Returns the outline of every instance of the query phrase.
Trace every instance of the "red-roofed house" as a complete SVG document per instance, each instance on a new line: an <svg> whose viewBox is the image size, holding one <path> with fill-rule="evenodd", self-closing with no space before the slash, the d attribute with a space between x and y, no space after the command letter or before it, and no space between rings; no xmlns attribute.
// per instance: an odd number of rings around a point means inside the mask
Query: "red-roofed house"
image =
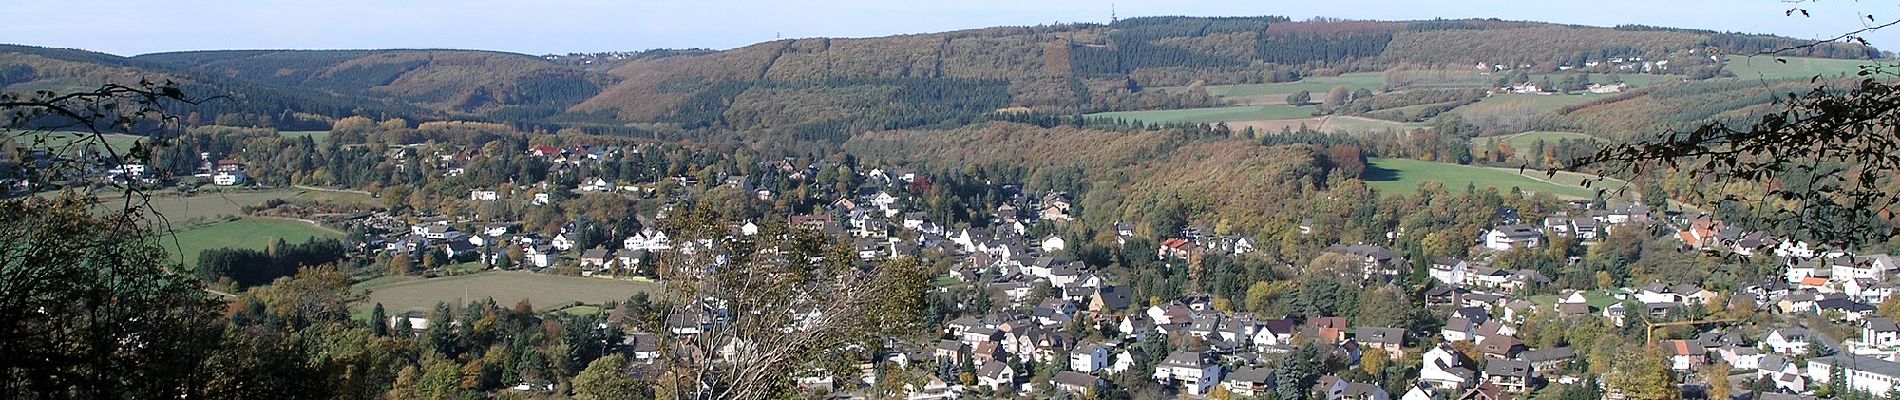
<svg viewBox="0 0 1900 400"><path fill-rule="evenodd" d="M1157 254L1157 259L1164 260L1172 258L1187 259L1200 254L1204 250L1198 245L1185 239L1177 238L1171 238L1162 242Z"/></svg>

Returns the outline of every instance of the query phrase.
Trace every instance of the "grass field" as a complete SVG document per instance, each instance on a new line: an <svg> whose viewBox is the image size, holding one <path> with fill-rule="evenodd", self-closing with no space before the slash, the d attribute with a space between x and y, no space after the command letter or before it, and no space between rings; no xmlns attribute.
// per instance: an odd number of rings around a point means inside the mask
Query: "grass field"
<svg viewBox="0 0 1900 400"><path fill-rule="evenodd" d="M1567 132L1531 131L1516 134L1483 138L1477 138L1472 141L1473 148L1481 151L1491 143L1500 140L1514 148L1521 156L1532 149L1537 141L1541 140L1550 145L1554 145L1562 140L1578 140L1601 141L1601 139L1583 133Z"/></svg>
<svg viewBox="0 0 1900 400"><path fill-rule="evenodd" d="M1258 84L1226 85L1206 86L1209 94L1221 96L1245 96L1278 95L1283 96L1303 90L1310 92L1316 98L1320 98L1334 87L1345 86L1352 91L1362 88L1376 91L1381 90L1384 84L1383 73L1366 72L1364 73L1351 73L1328 77L1311 77L1293 82Z"/></svg>
<svg viewBox="0 0 1900 400"><path fill-rule="evenodd" d="M1327 116L1325 117L1311 117L1307 118L1229 122L1230 128L1236 130L1252 127L1258 132L1270 134L1280 132L1282 128L1297 130L1302 126L1326 132L1346 131L1356 133L1364 132L1405 131L1426 126L1418 123L1403 123L1353 116Z"/></svg>
<svg viewBox="0 0 1900 400"><path fill-rule="evenodd" d="M1808 79L1818 75L1825 77L1851 76L1859 71L1861 66L1873 64L1871 61L1796 57L1779 57L1787 63L1778 62L1777 57L1767 56L1756 56L1752 57L1731 55L1727 57L1724 69L1743 79L1762 79L1773 80L1796 79Z"/></svg>
<svg viewBox="0 0 1900 400"><path fill-rule="evenodd" d="M1479 188L1496 188L1501 192L1507 192L1514 186L1526 192L1548 193L1565 198L1594 198L1594 191L1580 187L1564 184L1557 184L1539 180L1543 177L1540 172L1527 172L1521 176L1509 170L1405 159L1385 158L1370 159L1364 180L1371 186L1388 194L1415 193L1418 184L1425 181L1437 181L1443 183L1447 190L1458 191L1471 184Z"/></svg>
<svg viewBox="0 0 1900 400"><path fill-rule="evenodd" d="M1266 106L1239 106L1170 110L1130 111L1089 114L1089 118L1102 117L1163 124L1172 123L1209 123L1306 118L1311 116L1311 108L1283 105L1270 105Z"/></svg>
<svg viewBox="0 0 1900 400"><path fill-rule="evenodd" d="M328 142L330 132L326 131L281 131L280 135L287 137L311 137L315 143L320 145Z"/></svg>
<svg viewBox="0 0 1900 400"><path fill-rule="evenodd" d="M1534 94L1495 94L1476 103L1457 108L1454 112L1463 113L1483 109L1508 109L1523 113L1536 114L1552 111L1565 106L1579 104L1599 99L1610 95L1602 94L1544 95Z"/></svg>
<svg viewBox="0 0 1900 400"><path fill-rule="evenodd" d="M182 229L193 222L241 215L241 207L256 205L275 199L304 199L329 203L351 203L373 205L377 203L373 197L357 193L300 189L273 189L259 191L203 192L189 196L173 192L153 193L149 199L150 207L162 215L175 228ZM102 195L100 208L115 210L123 205L123 197Z"/></svg>
<svg viewBox="0 0 1900 400"><path fill-rule="evenodd" d="M177 232L175 238L160 238L161 246L182 260L187 267L194 267L202 250L221 248L239 248L264 249L280 238L289 243L299 243L320 237L337 237L341 235L331 230L314 226L304 222L291 220L249 218L226 222L221 222Z"/></svg>
<svg viewBox="0 0 1900 400"><path fill-rule="evenodd" d="M656 293L659 289L658 284L585 277L572 277L540 274L518 271L503 271L453 277L426 279L387 279L359 284L356 288L368 291L368 297L358 306L365 307L381 302L391 314L413 310L428 311L438 302L460 302L466 292L469 299L493 298L497 303L510 306L523 299L528 299L539 311L577 301L586 304L598 304L608 301L623 300L638 292Z"/></svg>
<svg viewBox="0 0 1900 400"><path fill-rule="evenodd" d="M73 156L89 149L89 147L97 145L97 139L93 133L67 131L43 132L0 130L0 134L4 134L9 139L21 145L54 149L64 155ZM113 151L122 155L143 138L139 136L123 134L103 134L104 144Z"/></svg>

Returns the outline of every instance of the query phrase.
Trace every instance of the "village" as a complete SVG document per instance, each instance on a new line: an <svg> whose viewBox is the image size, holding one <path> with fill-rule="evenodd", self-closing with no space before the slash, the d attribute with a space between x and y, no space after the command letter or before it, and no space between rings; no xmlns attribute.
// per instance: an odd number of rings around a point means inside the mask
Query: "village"
<svg viewBox="0 0 1900 400"><path fill-rule="evenodd" d="M1203 294L1156 301L1136 298L1100 267L1065 258L1066 240L1054 234L1035 235L1035 225L1073 220L1071 199L1064 192L1028 193L1006 187L1013 196L994 211L994 225L978 228L952 228L952 221L935 221L884 189L918 182L916 174L872 168L862 174L865 190L831 202L824 212L790 217L784 225L815 230L850 242L862 261L935 255L953 257L955 267L938 279L939 291L972 286L994 297L993 311L944 321L936 341L896 343L883 360L945 372L923 384L905 386L908 399L943 399L1053 390L1079 395L1104 389L1108 378L1133 374L1187 395L1271 396L1280 384L1270 361L1306 345L1355 366L1371 356L1418 367L1403 392L1387 391L1379 382L1324 376L1310 390L1316 399L1519 399L1551 382L1578 383L1577 347L1533 347L1517 337L1529 318L1597 319L1647 335L1664 328L1686 329L1687 339L1653 340L1689 392L1704 390L1712 379L1757 382L1767 395L1803 396L1842 378L1848 390L1887 394L1900 376L1895 350L1900 348L1900 326L1873 311L1893 294L1894 260L1886 255L1815 254L1804 245L1730 227L1709 218L1655 212L1638 205L1592 210L1587 202L1573 202L1573 216L1523 222L1514 210L1496 210L1495 223L1473 246L1485 252L1475 258L1425 260L1432 285L1421 295L1438 329L1428 331L1362 324L1333 315L1263 315L1238 311ZM583 238L586 221L569 221L551 236L499 221L379 215L356 222L373 228L362 242L367 252L422 258L432 251L449 260L475 260L489 268L577 271L579 275L656 280L655 256L695 245L676 243L659 226L670 206L628 230L601 238ZM1722 294L1691 285L1649 285L1528 297L1529 289L1551 282L1537 271L1491 268L1489 254L1534 249L1556 236L1591 242L1623 230L1672 229L1684 250L1773 259L1783 267L1780 278ZM1192 225L1139 252L1165 264L1186 266L1208 256L1247 257L1256 249L1250 237L1216 235ZM1377 244L1339 243L1325 250L1359 261L1358 280L1369 283L1391 282L1416 263ZM649 364L659 357L659 335L696 335L720 318L669 318L666 332L632 332L620 349ZM525 151L556 166L595 162L620 149L534 147ZM554 200L547 191L474 189L466 200L544 205ZM799 387L816 392L848 393L877 384L868 364L862 382L844 382L820 375L796 378ZM1732 325L1757 315L1814 316L1834 326L1823 329L1790 323L1744 330ZM643 192L654 187L591 178L572 190L582 193ZM739 175L720 182L764 199L776 195ZM774 162L789 179L804 179L823 167ZM1170 337L1188 345L1152 355L1142 343ZM731 236L759 235L761 220L733 222ZM1134 243L1132 224L1117 223L1117 243ZM422 323L419 313L391 317L397 325ZM1059 364L1061 371L1029 375L1025 369ZM1732 376L1707 375L1718 362ZM1853 332L1852 336L1830 337L1822 331ZM693 178L677 177L675 184L698 184Z"/></svg>

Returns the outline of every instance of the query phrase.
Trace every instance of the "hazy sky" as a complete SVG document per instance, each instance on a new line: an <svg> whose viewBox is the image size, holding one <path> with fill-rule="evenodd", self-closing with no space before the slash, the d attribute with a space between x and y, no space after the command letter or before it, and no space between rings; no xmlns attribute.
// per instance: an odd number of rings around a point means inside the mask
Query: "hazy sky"
<svg viewBox="0 0 1900 400"><path fill-rule="evenodd" d="M1322 0L1270 1L1209 0L1115 1L962 0L927 2L900 0L844 0L816 2L756 0L298 0L164 0L0 0L0 42L53 47L72 47L124 55L183 50L226 49L462 48L496 50L536 54L665 48L732 48L782 37L855 37L931 32L1003 25L1034 25L1064 22L1108 22L1112 4L1121 17L1164 15L1225 16L1282 15L1301 20L1317 16L1357 19L1415 19L1480 17L1596 25L1639 24L1785 35L1805 39L1830 37L1860 28L1869 13L1884 22L1900 18L1900 2L1829 0L1801 3L1813 12L1809 18L1783 16L1791 4L1783 0L1601 0L1581 2L1529 0L1429 1ZM1900 26L1868 35L1873 44L1889 50L1900 49Z"/></svg>

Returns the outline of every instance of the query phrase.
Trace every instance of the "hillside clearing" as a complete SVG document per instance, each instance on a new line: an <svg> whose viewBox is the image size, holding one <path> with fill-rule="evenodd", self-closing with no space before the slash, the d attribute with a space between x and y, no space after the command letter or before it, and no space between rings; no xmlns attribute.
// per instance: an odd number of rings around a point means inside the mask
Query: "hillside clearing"
<svg viewBox="0 0 1900 400"><path fill-rule="evenodd" d="M204 250L222 248L264 249L280 239L288 243L301 243L316 238L332 238L342 236L335 231L300 221L283 219L247 218L231 221L215 223L178 232L172 237L161 236L158 240L161 247L174 254L174 259L180 259L187 268L195 267L199 256Z"/></svg>
<svg viewBox="0 0 1900 400"><path fill-rule="evenodd" d="M1408 131L1414 129L1424 128L1425 124L1395 122L1355 116L1327 116L1323 117L1269 120L1239 121L1228 122L1231 129L1238 131L1250 127L1260 134L1273 134L1281 132L1282 128L1298 131L1302 126L1312 129L1325 132L1345 131L1351 133L1394 131Z"/></svg>
<svg viewBox="0 0 1900 400"><path fill-rule="evenodd" d="M1312 109L1287 105L1270 105L1268 106L1238 106L1169 110L1129 111L1088 114L1088 118L1107 118L1134 121L1150 124L1190 123L1205 123L1209 124L1227 122L1306 118L1311 116Z"/></svg>
<svg viewBox="0 0 1900 400"><path fill-rule="evenodd" d="M174 192L152 192L146 199L151 210L163 216L173 229L185 229L197 223L229 217L242 216L242 207L258 205L270 200L302 199L335 204L354 204L369 206L378 204L370 195L339 191L296 189L270 189L266 190L217 192L202 192L189 196ZM125 205L123 196L102 196L97 208L101 210L117 210Z"/></svg>
<svg viewBox="0 0 1900 400"><path fill-rule="evenodd" d="M1475 153L1481 153L1493 142L1501 142L1510 146L1521 157L1529 155L1538 141L1542 141L1549 145L1554 145L1564 140L1580 140L1602 142L1602 139L1587 134L1574 132L1534 131L1501 136L1476 138L1471 141Z"/></svg>
<svg viewBox="0 0 1900 400"><path fill-rule="evenodd" d="M1415 194L1418 184L1427 181L1441 182L1447 190L1458 191L1467 186L1475 186L1479 188L1495 188L1504 193L1515 187L1527 192L1549 193L1561 198L1584 199L1595 198L1595 191L1581 187L1544 181L1540 171L1527 171L1522 176L1511 170L1393 158L1374 158L1369 160L1364 180L1372 187L1388 194Z"/></svg>
<svg viewBox="0 0 1900 400"><path fill-rule="evenodd" d="M368 296L359 306L366 307L380 302L392 314L407 311L429 311L439 302L460 303L465 295L471 300L493 298L497 303L510 306L524 299L529 300L540 312L564 306L571 302L594 304L624 300L638 292L657 293L660 289L658 284L588 277L559 276L518 271L500 271L451 277L426 279L385 280L357 285L357 289L368 291Z"/></svg>

